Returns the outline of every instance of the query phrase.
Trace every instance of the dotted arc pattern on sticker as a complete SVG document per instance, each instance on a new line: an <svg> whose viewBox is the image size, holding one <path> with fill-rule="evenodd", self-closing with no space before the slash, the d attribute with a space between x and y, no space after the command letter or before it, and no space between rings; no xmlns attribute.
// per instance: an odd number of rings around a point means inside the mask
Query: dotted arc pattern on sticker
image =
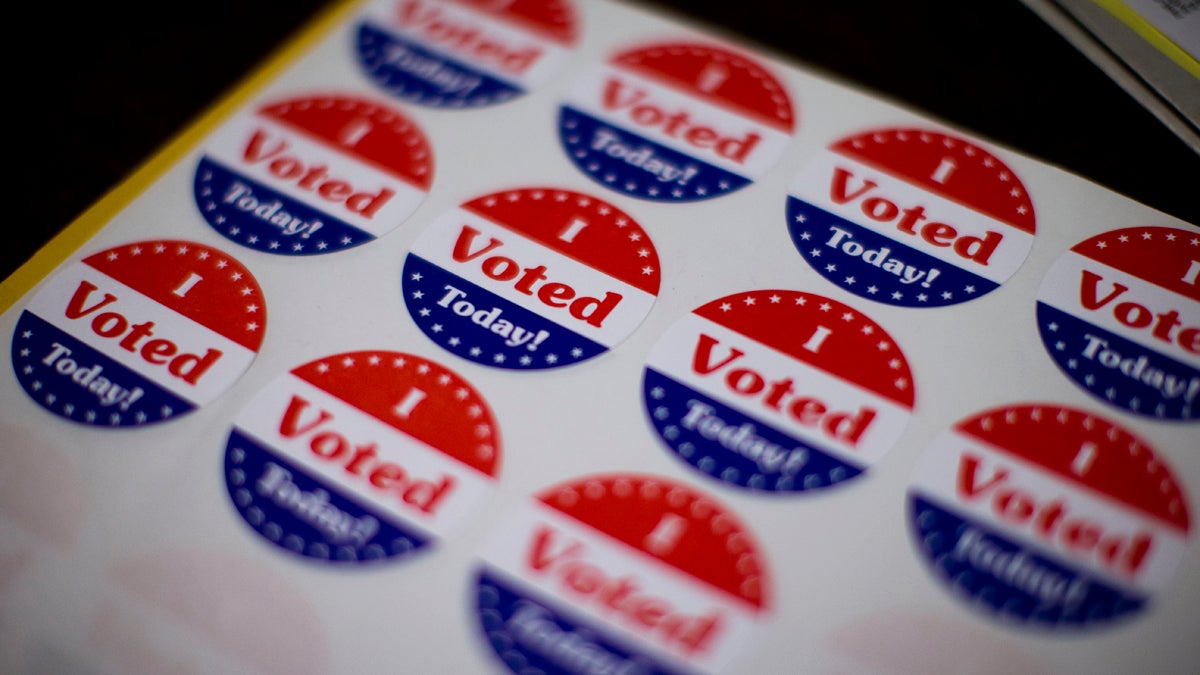
<svg viewBox="0 0 1200 675"><path fill-rule="evenodd" d="M499 428L493 412L476 389L456 373L426 358L400 353L368 351L343 354L302 365L292 371L294 375L345 401L353 401L354 406L399 431L415 438L485 475L496 477L499 469ZM424 392L439 392L424 399L420 403L429 405L421 415L397 415L397 401L403 400L415 384ZM381 377L375 373L385 369L391 374ZM372 386L364 386L364 381L370 381Z"/></svg>
<svg viewBox="0 0 1200 675"><path fill-rule="evenodd" d="M14 332L11 354L18 381L33 400L54 414L77 423L109 428L136 427L175 419L208 402L235 381L249 365L264 339L267 314L262 289L244 264L220 250L186 240L146 240L118 246L89 255L75 266L64 271L35 298L32 306L21 313ZM180 344L207 346L192 353ZM211 340L226 340L225 346L209 346Z"/></svg>
<svg viewBox="0 0 1200 675"><path fill-rule="evenodd" d="M1094 630L1131 617L1145 610L1181 557L1192 529L1186 500L1170 469L1146 443L1121 426L1089 412L1057 405L1031 403L987 410L958 423L918 465L909 494L908 516L916 547L939 581L965 597L976 611L1042 630Z"/></svg>
<svg viewBox="0 0 1200 675"><path fill-rule="evenodd" d="M764 124L789 133L794 130L797 120L790 98L775 76L753 60L723 48L705 44L678 43L626 50L611 58L612 63L666 83L671 86L719 106L733 109Z"/></svg>
<svg viewBox="0 0 1200 675"><path fill-rule="evenodd" d="M260 348L265 335L266 313L264 294L253 274L240 262L222 251L196 242L173 240L156 240L131 244L96 253L84 259L84 263L134 289L159 303L249 349L256 351ZM202 283L207 277L222 282L213 284ZM181 267L190 271L181 275ZM169 282L178 279L178 286ZM194 281L193 274L202 278Z"/></svg>
<svg viewBox="0 0 1200 675"><path fill-rule="evenodd" d="M206 222L226 239L258 251L288 256L311 256L335 252L366 243L396 227L412 213L431 187L434 174L434 153L420 126L398 111L368 99L336 94L293 98L266 105L221 130L198 163L193 186L195 201Z"/></svg>
<svg viewBox="0 0 1200 675"><path fill-rule="evenodd" d="M1082 240L1052 266L1039 290L1036 312L1042 343L1062 373L1093 396L1111 406L1153 419L1171 421L1200 420L1200 237L1193 232L1167 227L1143 226L1111 231Z"/></svg>
<svg viewBox="0 0 1200 675"><path fill-rule="evenodd" d="M614 69L609 76L581 83L569 102L559 108L559 138L569 159L595 182L624 195L655 201L687 203L719 197L747 186L777 160L795 127L796 117L791 100L780 82L766 69L749 58L714 45L684 42L641 46L615 54L608 63ZM725 119L723 131L693 120L691 107L708 111L699 115ZM682 107L653 100L656 89L683 100ZM634 76L645 85L620 81L619 72ZM589 90L599 86L600 94Z"/></svg>
<svg viewBox="0 0 1200 675"><path fill-rule="evenodd" d="M956 426L962 432L1053 473L1063 481L1104 495L1185 532L1190 530L1190 521L1182 489L1169 469L1150 446L1125 428L1094 415L1070 408L1046 406L1016 406L969 418ZM1109 451L1090 453L1083 471L1080 450L1084 447L1113 449ZM1031 443L1031 428L1036 430L1037 443Z"/></svg>
<svg viewBox="0 0 1200 675"><path fill-rule="evenodd" d="M627 545L682 571L759 609L767 609L770 592L762 559L749 529L722 505L711 498L683 484L654 477L620 474L595 477L545 490L537 496L539 500L578 521L590 526ZM656 548L646 533L653 532L667 513L695 524L669 548Z"/></svg>
<svg viewBox="0 0 1200 675"><path fill-rule="evenodd" d="M439 364L415 355L386 351L360 351L334 355L301 365L272 385L241 414L227 441L224 466L226 487L236 509L251 529L275 546L308 560L340 564L393 560L430 547L458 525L436 520L445 508L474 509L498 476L501 453L500 433L489 405L467 381ZM354 424L350 410L375 420L372 425ZM429 454L442 458L430 464Z"/></svg>
<svg viewBox="0 0 1200 675"><path fill-rule="evenodd" d="M695 309L692 315L712 323L685 324L663 336L643 374L643 399L648 418L661 439L675 455L707 477L742 488L782 494L803 492L838 485L860 476L896 439L916 403L913 373L901 349L881 326L854 308L816 294L775 289L739 293L715 300ZM762 371L745 360L745 354L777 352L770 362L784 361L775 368L798 364L811 376ZM813 378L839 383L852 394L837 397L845 408L830 409ZM879 410L886 409L878 424L887 424L880 436L870 431ZM693 356L680 360L664 359L663 353L684 350ZM797 435L789 420L813 431L807 436ZM710 331L706 326L720 326L725 334ZM870 453L855 450L871 447Z"/></svg>
<svg viewBox="0 0 1200 675"><path fill-rule="evenodd" d="M514 370L552 369L582 362L602 354L633 331L649 311L661 283L660 257L647 232L627 213L603 200L569 190L536 187L509 190L475 198L431 225L406 257L401 280L406 309L425 335L455 355L483 365Z"/></svg>
<svg viewBox="0 0 1200 675"><path fill-rule="evenodd" d="M871 132L846 138L831 145L832 150L917 184L923 189L981 212L1031 235L1036 231L1035 213L1028 191L1013 171L997 157L974 143L944 133L922 129L897 129L880 132ZM947 172L954 174L954 179L938 177ZM952 170L942 169L948 161L952 163Z"/></svg>
<svg viewBox="0 0 1200 675"><path fill-rule="evenodd" d="M904 307L943 307L971 300L993 291L1016 272L1030 250L1036 231L1035 211L1026 187L1005 163L979 145L948 134L931 130L903 128L872 131L839 140L802 172L791 189L786 204L787 223L794 245L813 269L840 288L873 301Z"/></svg>

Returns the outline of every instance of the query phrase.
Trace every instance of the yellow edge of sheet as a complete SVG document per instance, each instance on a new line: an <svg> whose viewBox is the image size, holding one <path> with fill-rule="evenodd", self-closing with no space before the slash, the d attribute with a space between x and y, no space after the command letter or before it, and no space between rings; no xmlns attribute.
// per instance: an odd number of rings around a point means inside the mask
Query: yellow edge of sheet
<svg viewBox="0 0 1200 675"><path fill-rule="evenodd" d="M1200 80L1200 61L1198 61L1138 13L1120 0L1092 0L1138 34L1145 40L1183 68L1194 77Z"/></svg>
<svg viewBox="0 0 1200 675"><path fill-rule="evenodd" d="M105 226L119 211L138 197L156 180L184 156L223 120L296 60L312 45L335 27L357 2L348 0L337 0L322 10L296 34L192 123L174 137L126 178L85 211L0 284L0 312L6 311L46 276Z"/></svg>

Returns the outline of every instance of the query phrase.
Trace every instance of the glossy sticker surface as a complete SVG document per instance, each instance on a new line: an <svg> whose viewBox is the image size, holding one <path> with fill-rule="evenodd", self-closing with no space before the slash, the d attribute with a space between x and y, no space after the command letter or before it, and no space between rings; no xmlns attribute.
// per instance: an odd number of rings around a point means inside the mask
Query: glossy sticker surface
<svg viewBox="0 0 1200 675"><path fill-rule="evenodd" d="M302 365L267 385L239 415L227 441L224 470L229 495L238 512L258 535L287 552L321 562L353 563L403 557L455 532L480 509L495 485L501 454L499 431L488 405L469 383L439 364L413 355L387 351L361 351L334 355Z"/></svg>
<svg viewBox="0 0 1200 675"><path fill-rule="evenodd" d="M192 242L171 240L148 240L110 248L70 264L43 285L19 317L12 341L13 366L23 388L39 405L64 418L91 426L118 427L139 426L173 419L215 399L246 371L261 345L266 325L266 308L263 293L251 272L225 252Z"/></svg>
<svg viewBox="0 0 1200 675"><path fill-rule="evenodd" d="M549 188L520 188L473 199L435 221L412 247L403 267L402 286L408 312L426 335L453 354L484 365L514 370L533 370L568 366L600 355L633 332L652 307L661 282L658 255L647 233L629 216L609 203L580 193Z"/></svg>
<svg viewBox="0 0 1200 675"><path fill-rule="evenodd" d="M209 226L229 240L261 252L291 256L309 256L335 252L369 242L391 231L411 215L429 190L433 175L433 153L421 129L401 112L365 98L343 96L315 96L286 99L234 117L211 137L197 166L194 184L194 199Z"/></svg>
<svg viewBox="0 0 1200 675"><path fill-rule="evenodd" d="M742 188L762 176L777 161L793 132L795 121L791 100L775 76L751 58L713 45L686 42L655 44L618 53L607 63L587 74L569 93L560 110L559 133L564 150L575 165L597 183L625 195L664 202L687 202L715 198Z"/></svg>
<svg viewBox="0 0 1200 675"><path fill-rule="evenodd" d="M380 0L371 5L356 29L356 52L361 66L376 86L405 102L441 108L473 108L506 102L539 86L556 73L566 60L577 39L578 26L573 4L568 0Z"/></svg>
<svg viewBox="0 0 1200 675"><path fill-rule="evenodd" d="M717 672L729 665L770 617L770 591L764 559L753 536L732 512L702 492L667 479L643 475L611 474L580 478L544 491L508 517L492 535L477 567L471 595L483 637L497 658L514 673L636 672L647 673Z"/></svg>
<svg viewBox="0 0 1200 675"><path fill-rule="evenodd" d="M985 411L966 419L935 440L916 467L909 492L909 522L918 552L941 583L979 612L1040 629L1092 630L1146 611L1154 593L1164 590L1192 535L1187 498L1161 455L1128 430L1089 412L1052 405L1022 404Z"/></svg>
<svg viewBox="0 0 1200 675"><path fill-rule="evenodd" d="M650 423L672 453L705 476L740 488L777 493L789 493L831 487L860 476L892 447L911 417L915 396L913 376L903 352L883 328L862 313L836 301L810 293L781 290L760 290L731 295L705 304L681 319L661 338L649 356L643 376L643 400Z"/></svg>
<svg viewBox="0 0 1200 675"><path fill-rule="evenodd" d="M1111 231L1080 242L1054 264L1045 277L1038 293L1037 316L1040 333L1048 353L1072 381L1109 405L1140 415L1166 420L1200 420L1200 234L1175 228L1144 226Z"/></svg>
<svg viewBox="0 0 1200 675"><path fill-rule="evenodd" d="M1031 249L1036 227L1033 206L1024 184L1001 160L972 142L941 132L922 129L883 129L841 139L810 161L793 182L787 202L787 222L794 244L813 269L842 289L871 300L904 307L937 307L965 302L993 291L1016 272Z"/></svg>

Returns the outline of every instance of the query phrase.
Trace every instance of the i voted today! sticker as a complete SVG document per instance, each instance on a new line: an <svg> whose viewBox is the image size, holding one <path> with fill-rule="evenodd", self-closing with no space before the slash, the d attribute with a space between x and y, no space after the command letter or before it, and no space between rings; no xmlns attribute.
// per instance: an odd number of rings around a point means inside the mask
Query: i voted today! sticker
<svg viewBox="0 0 1200 675"><path fill-rule="evenodd" d="M224 467L227 490L239 514L261 537L284 550L312 561L350 563L401 558L453 533L480 508L495 486L501 455L500 433L488 404L468 382L437 363L409 354L386 351L362 351L333 355L304 364L270 383L239 415L227 441Z"/></svg>
<svg viewBox="0 0 1200 675"><path fill-rule="evenodd" d="M938 307L965 302L993 291L1017 271L1031 248L1035 232L1035 213L1026 188L1016 175L997 157L972 142L938 131L906 128L877 130L839 140L812 160L793 181L787 202L787 224L795 246L813 269L842 289L871 300L904 307Z"/></svg>
<svg viewBox="0 0 1200 675"><path fill-rule="evenodd" d="M1164 420L1200 420L1200 236L1194 231L1165 227L1146 226L1121 229L1097 235L1077 244L1051 267L1039 289L1037 307L1038 327L1048 353L1071 380L1105 403L1137 414Z"/></svg>
<svg viewBox="0 0 1200 675"><path fill-rule="evenodd" d="M909 492L909 520L918 551L939 580L978 612L1041 630L1059 629L1092 630L1137 615L1166 586L1192 535L1186 497L1167 463L1146 442L1127 429L1086 411L1050 404L1021 404L988 410L967 418L935 440L917 466Z"/></svg>
<svg viewBox="0 0 1200 675"><path fill-rule="evenodd" d="M577 21L571 0L379 0L370 6L357 27L356 48L360 65L377 86L405 102L442 108L473 108L506 102L541 85L559 70L577 39Z"/></svg>
<svg viewBox="0 0 1200 675"><path fill-rule="evenodd" d="M253 275L238 261L222 251L189 241L153 240L132 243L97 252L67 266L40 287L18 319L12 342L12 363L23 389L42 407L66 419L88 425L108 427L139 426L173 419L213 400L246 371L260 347L266 326L266 309L263 294Z"/></svg>
<svg viewBox="0 0 1200 675"><path fill-rule="evenodd" d="M835 486L860 476L892 447L911 417L915 396L912 372L901 349L882 327L856 309L819 295L787 290L761 290L735 294L707 303L679 320L659 341L648 358L642 381L645 410L659 437L675 455L705 476L742 488L785 494Z"/></svg>
<svg viewBox="0 0 1200 675"><path fill-rule="evenodd" d="M600 355L631 334L649 312L660 286L658 253L646 232L626 213L604 201L577 192L548 188L521 188L475 198L435 221L413 246L403 267L402 287L408 312L426 335L451 353L483 365L516 370L546 369L574 364Z"/></svg>
<svg viewBox="0 0 1200 675"><path fill-rule="evenodd" d="M580 79L560 108L559 137L570 160L596 182L622 194L658 201L685 202L715 198L742 188L763 175L778 159L792 134L796 119L787 92L769 71L749 57L709 44L685 42L656 44L623 51Z"/></svg>
<svg viewBox="0 0 1200 675"><path fill-rule="evenodd" d="M612 474L579 478L544 491L514 512L495 530L482 554L474 580L473 603L485 640L498 659L514 673L714 673L730 665L770 618L770 592L764 558L751 532L730 510L704 493L668 479L644 475Z"/></svg>
<svg viewBox="0 0 1200 675"><path fill-rule="evenodd" d="M227 239L258 251L282 255L303 256L335 252L368 242L390 232L413 213L429 189L433 176L433 154L421 128L398 111L366 99L344 96L311 96L275 102L237 116L214 134L197 165L194 183L195 202L209 225Z"/></svg>

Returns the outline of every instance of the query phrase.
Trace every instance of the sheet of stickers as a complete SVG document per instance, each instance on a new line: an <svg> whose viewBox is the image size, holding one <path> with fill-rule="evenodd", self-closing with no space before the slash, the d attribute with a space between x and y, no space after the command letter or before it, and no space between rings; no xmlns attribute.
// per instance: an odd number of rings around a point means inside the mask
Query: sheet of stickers
<svg viewBox="0 0 1200 675"><path fill-rule="evenodd" d="M1200 230L1032 159L696 26L605 0L380 0L335 8L267 72L67 232L78 245L43 254L7 283L0 333L11 345L0 383L0 664L3 672L484 672L605 674L755 672L1193 672L1200 656L1200 550L1193 521L1200 503Z"/></svg>

